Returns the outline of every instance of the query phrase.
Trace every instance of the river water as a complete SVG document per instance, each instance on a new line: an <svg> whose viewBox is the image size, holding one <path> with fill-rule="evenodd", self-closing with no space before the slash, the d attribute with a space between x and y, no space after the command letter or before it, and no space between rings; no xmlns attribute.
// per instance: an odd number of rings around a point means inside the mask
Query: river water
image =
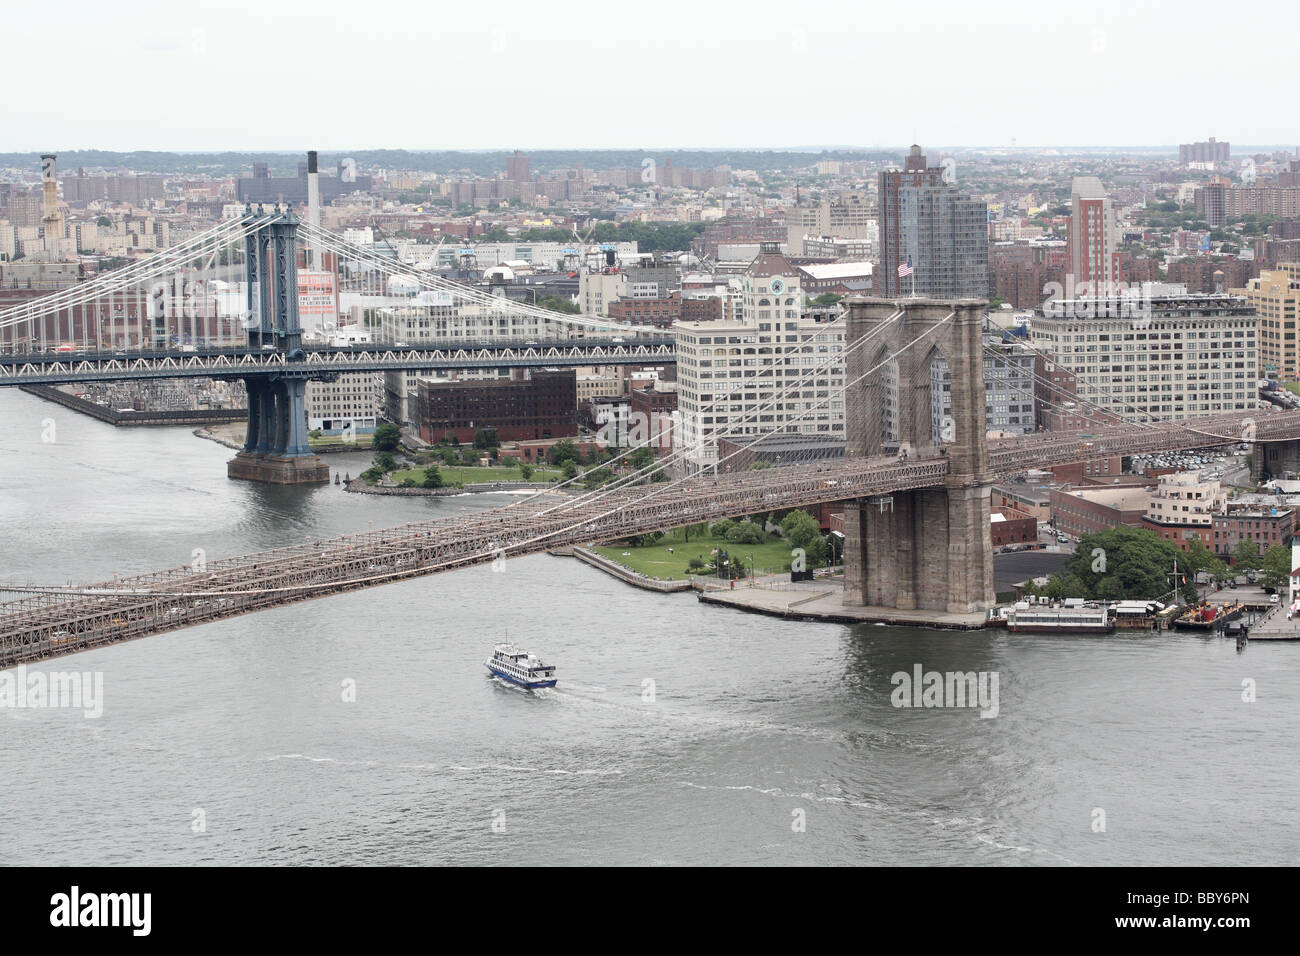
<svg viewBox="0 0 1300 956"><path fill-rule="evenodd" d="M1300 647L1178 636L1043 637L787 622L633 589L573 560L542 555L335 597L184 630L56 660L38 668L103 674L102 717L87 719L79 709L0 708L0 864L325 864L538 862L636 864L1300 864L1296 730L1300 723ZM240 552L497 504L501 496L418 499L349 495L334 487L276 489L226 479L228 449L179 429L116 429L7 388L0 391L0 581L77 583ZM972 708L894 707L894 674L924 671L984 672L998 677L997 717L983 718ZM531 695L497 685L482 667L494 641L508 637L559 665L559 688ZM337 470L362 471L364 456L330 457Z"/></svg>

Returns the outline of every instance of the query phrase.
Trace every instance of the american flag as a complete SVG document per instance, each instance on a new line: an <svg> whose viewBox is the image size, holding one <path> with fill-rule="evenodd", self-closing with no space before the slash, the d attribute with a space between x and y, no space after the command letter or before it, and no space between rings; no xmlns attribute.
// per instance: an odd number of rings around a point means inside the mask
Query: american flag
<svg viewBox="0 0 1300 956"><path fill-rule="evenodd" d="M899 278L903 278L913 274L913 269L909 258L908 262L898 266L897 273Z"/></svg>

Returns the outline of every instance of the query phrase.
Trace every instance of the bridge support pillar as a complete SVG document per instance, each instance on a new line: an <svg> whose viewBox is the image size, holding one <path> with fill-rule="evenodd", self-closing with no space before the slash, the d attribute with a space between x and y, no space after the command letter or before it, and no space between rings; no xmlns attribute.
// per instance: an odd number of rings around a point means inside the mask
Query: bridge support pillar
<svg viewBox="0 0 1300 956"><path fill-rule="evenodd" d="M850 382L861 379L845 397L847 453L851 458L885 454L895 441L915 459L946 455L950 471L943 487L905 490L847 503L844 519L845 604L974 615L994 605L990 519L991 474L987 463L982 334L982 318L986 303L981 300L885 299L861 298L849 301L848 345L870 334L872 342L850 353L846 377ZM950 420L940 421L931 407L931 363L941 357L950 371Z"/></svg>
<svg viewBox="0 0 1300 956"><path fill-rule="evenodd" d="M249 377L246 381L249 409L249 422L245 446L228 464L229 478L277 484L329 483L330 475L329 466L311 451L306 434L305 379L276 376Z"/></svg>
<svg viewBox="0 0 1300 956"><path fill-rule="evenodd" d="M1300 475L1300 442L1294 441L1255 442L1252 447L1252 476L1258 483L1282 477L1288 473Z"/></svg>

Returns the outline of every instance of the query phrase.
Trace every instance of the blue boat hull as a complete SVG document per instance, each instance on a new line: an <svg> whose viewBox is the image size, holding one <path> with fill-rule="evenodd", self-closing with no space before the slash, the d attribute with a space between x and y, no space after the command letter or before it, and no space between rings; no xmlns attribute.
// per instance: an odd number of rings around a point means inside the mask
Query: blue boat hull
<svg viewBox="0 0 1300 956"><path fill-rule="evenodd" d="M509 674L494 668L488 665L488 670L495 676L513 685L529 689L547 688L556 686L557 680L553 679L538 681L523 681Z"/></svg>

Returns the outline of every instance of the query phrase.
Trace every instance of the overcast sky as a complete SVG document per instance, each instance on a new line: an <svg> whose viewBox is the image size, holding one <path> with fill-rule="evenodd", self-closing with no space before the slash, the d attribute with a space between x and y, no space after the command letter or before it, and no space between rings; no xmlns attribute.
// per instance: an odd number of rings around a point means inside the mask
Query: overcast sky
<svg viewBox="0 0 1300 956"><path fill-rule="evenodd" d="M790 147L835 144L869 147L917 142L934 146L1133 145L1177 144L1213 136L1242 144L1295 144L1300 138L1290 105L1294 79L1295 2L1232 3L1136 1L1071 4L1040 0L912 0L908 2L593 0L586 2L407 2L123 0L116 2L6 2L0 16L6 78L0 98L0 150L134 149L203 150Z"/></svg>

